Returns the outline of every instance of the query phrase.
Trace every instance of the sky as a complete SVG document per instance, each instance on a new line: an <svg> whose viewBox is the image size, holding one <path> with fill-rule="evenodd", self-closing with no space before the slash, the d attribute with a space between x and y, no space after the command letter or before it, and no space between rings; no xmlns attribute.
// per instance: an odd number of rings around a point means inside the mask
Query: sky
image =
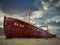
<svg viewBox="0 0 60 45"><path fill-rule="evenodd" d="M49 30L50 31L51 31L55 33L59 38L60 36L60 0L0 0L0 27L4 27L3 26L4 15L9 16L15 17L20 19L21 17L27 20L28 20L28 15L26 14L30 11L27 9L30 9L31 13L30 14L30 18L32 22L34 22L37 26L41 26L44 25L42 26L46 25L47 26L48 24Z"/></svg>

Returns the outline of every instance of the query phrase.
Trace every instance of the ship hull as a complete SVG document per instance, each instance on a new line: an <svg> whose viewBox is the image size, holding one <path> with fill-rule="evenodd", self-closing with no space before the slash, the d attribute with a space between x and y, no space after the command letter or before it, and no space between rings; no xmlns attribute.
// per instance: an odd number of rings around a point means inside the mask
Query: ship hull
<svg viewBox="0 0 60 45"><path fill-rule="evenodd" d="M5 16L4 19L4 32L6 36L6 38L46 38L50 37L48 38L52 37L56 37L56 35L54 35L48 32L43 30L44 29L37 28L37 27L23 21L16 19L8 17Z"/></svg>

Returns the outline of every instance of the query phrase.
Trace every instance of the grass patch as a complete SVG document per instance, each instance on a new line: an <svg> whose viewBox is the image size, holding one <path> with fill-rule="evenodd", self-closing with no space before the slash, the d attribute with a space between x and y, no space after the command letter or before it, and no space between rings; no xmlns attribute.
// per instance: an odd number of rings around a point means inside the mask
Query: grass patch
<svg viewBox="0 0 60 45"><path fill-rule="evenodd" d="M28 41L33 40L48 40L52 38L13 38L11 39L6 39L9 40L30 40Z"/></svg>

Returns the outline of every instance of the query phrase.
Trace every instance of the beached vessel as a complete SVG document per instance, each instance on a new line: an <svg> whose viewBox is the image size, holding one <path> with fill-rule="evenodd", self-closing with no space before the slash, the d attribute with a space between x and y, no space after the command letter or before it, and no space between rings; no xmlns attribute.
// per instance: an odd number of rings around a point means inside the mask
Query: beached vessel
<svg viewBox="0 0 60 45"><path fill-rule="evenodd" d="M8 17L4 16L4 32L6 36L6 38L46 38L50 37L48 38L56 37L56 35L54 34L52 34L47 31L37 27L31 24L21 20L10 17Z"/></svg>

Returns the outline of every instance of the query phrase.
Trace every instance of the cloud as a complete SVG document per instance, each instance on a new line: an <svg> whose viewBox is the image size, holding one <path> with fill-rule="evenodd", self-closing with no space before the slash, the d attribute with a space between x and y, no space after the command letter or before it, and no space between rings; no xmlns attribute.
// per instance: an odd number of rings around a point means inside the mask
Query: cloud
<svg viewBox="0 0 60 45"><path fill-rule="evenodd" d="M49 2L52 2L54 0L49 0Z"/></svg>
<svg viewBox="0 0 60 45"><path fill-rule="evenodd" d="M3 23L4 17L0 17L0 27L3 27Z"/></svg>
<svg viewBox="0 0 60 45"><path fill-rule="evenodd" d="M57 26L56 27L58 26L59 28L60 24L60 16L54 16L54 17L46 19L46 23L45 24L53 26Z"/></svg>
<svg viewBox="0 0 60 45"><path fill-rule="evenodd" d="M11 14L9 15L19 13L20 15L20 12L24 12L24 11L28 10L29 7L32 11L34 11L38 10L37 6L34 5L39 3L35 2L35 0L0 0L1 5L2 5L1 9L4 13Z"/></svg>
<svg viewBox="0 0 60 45"><path fill-rule="evenodd" d="M2 1L4 0L0 1L2 6L1 8L2 12L6 13L4 14L10 15L14 17L15 15L15 18L17 14L17 17L26 17L24 18L28 17L26 15L28 11L27 12L28 8L28 7L32 9L33 10L35 11L30 11L35 14L31 14L31 18L35 18L35 20L42 20L38 22L45 22L45 21L50 19L56 16L59 16L60 15L59 11L60 11L59 7L56 7L56 4L59 4L59 0L40 0L42 1L38 0L27 0L29 1L25 0L26 1L22 0L18 1L20 0L8 0L10 1L6 0ZM20 2L21 2L21 3L20 4ZM40 11L39 12L39 10L40 10Z"/></svg>
<svg viewBox="0 0 60 45"><path fill-rule="evenodd" d="M60 26L60 22L52 21L48 23L48 25L59 26Z"/></svg>
<svg viewBox="0 0 60 45"><path fill-rule="evenodd" d="M42 1L41 2L44 10L48 10L49 4L49 3Z"/></svg>
<svg viewBox="0 0 60 45"><path fill-rule="evenodd" d="M59 7L60 5L60 0L41 0L41 5L42 3L43 10L48 10L53 7Z"/></svg>
<svg viewBox="0 0 60 45"><path fill-rule="evenodd" d="M43 16L42 13L44 13L40 10L36 11L35 11L31 13L31 19L33 19L37 18L37 19Z"/></svg>
<svg viewBox="0 0 60 45"><path fill-rule="evenodd" d="M60 0L58 1L57 2L56 4L55 2L55 6L59 7L60 5Z"/></svg>
<svg viewBox="0 0 60 45"><path fill-rule="evenodd" d="M56 16L52 18L47 20L47 24L49 25L56 26L60 26L60 16Z"/></svg>
<svg viewBox="0 0 60 45"><path fill-rule="evenodd" d="M42 6L44 10L48 10L51 6L55 5L56 1L57 2L59 6L59 1L57 0L0 0L0 4L2 5L1 10L6 13L10 14L19 13L24 11L28 9L29 8L31 8L32 11L36 11L40 9L42 9Z"/></svg>
<svg viewBox="0 0 60 45"><path fill-rule="evenodd" d="M60 22L60 16L56 16L50 19L48 19L48 23L50 21Z"/></svg>
<svg viewBox="0 0 60 45"><path fill-rule="evenodd" d="M3 26L4 17L5 13L3 13L0 9L0 27L4 27Z"/></svg>

